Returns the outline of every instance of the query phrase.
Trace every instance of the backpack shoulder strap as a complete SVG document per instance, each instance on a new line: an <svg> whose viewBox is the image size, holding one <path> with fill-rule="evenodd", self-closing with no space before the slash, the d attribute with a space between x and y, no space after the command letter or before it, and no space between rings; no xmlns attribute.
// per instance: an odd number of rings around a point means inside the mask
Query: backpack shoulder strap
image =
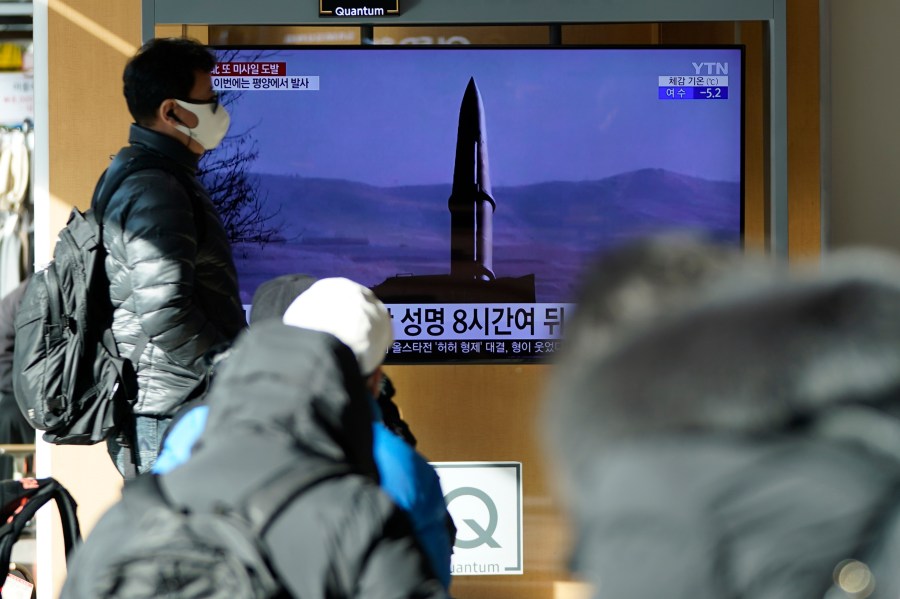
<svg viewBox="0 0 900 599"><path fill-rule="evenodd" d="M311 466L307 464L290 466L280 471L266 483L246 496L242 504L238 506L250 524L254 533L261 539L271 523L294 498L315 485L328 479L348 474L352 472L348 465L336 462L323 462Z"/></svg>
<svg viewBox="0 0 900 599"><path fill-rule="evenodd" d="M306 463L300 465L292 464L277 471L260 485L241 496L231 509L244 519L257 539L261 539L271 523L294 498L308 489L324 480L351 473L350 467L345 464L324 461L314 465ZM132 496L131 503L136 513L140 513L140 500L145 507L150 502L162 501L175 509L186 513L193 510L181 501L173 501L159 483L159 475L146 474L127 482L123 494L123 501Z"/></svg>

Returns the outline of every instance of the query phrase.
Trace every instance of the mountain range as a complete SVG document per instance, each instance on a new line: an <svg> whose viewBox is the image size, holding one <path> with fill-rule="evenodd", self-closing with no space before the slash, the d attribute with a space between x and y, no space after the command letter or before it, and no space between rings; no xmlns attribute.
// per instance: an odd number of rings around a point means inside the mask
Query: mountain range
<svg viewBox="0 0 900 599"><path fill-rule="evenodd" d="M494 187L493 248L495 274L502 277L535 274L539 301L569 301L569 294L586 260L627 238L655 231L675 229L698 229L736 243L740 241L742 204L739 182L710 181L661 169L643 169L596 180L578 181L550 181L528 185ZM302 272L318 276L344 275L370 285L397 274L446 274L449 270L450 215L447 206L452 184L379 187L349 180L310 178L286 175L256 174L266 213L276 214L271 223L278 223L276 241L261 250L242 246L237 259L242 281L255 288L261 273Z"/></svg>

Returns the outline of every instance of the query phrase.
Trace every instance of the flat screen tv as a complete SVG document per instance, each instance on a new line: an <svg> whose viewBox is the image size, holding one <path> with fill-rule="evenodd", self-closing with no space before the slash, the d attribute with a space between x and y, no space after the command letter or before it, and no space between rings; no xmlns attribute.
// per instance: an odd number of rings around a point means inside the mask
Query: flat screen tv
<svg viewBox="0 0 900 599"><path fill-rule="evenodd" d="M286 273L347 277L372 288L391 309L396 339L386 363L539 362L558 349L580 271L590 260L628 239L663 230L698 230L730 243L742 244L743 47L414 47L356 46L340 47L215 48L218 63L212 80L233 120L229 135L220 147L204 157L200 167L232 239L244 303L249 305L259 283Z"/></svg>

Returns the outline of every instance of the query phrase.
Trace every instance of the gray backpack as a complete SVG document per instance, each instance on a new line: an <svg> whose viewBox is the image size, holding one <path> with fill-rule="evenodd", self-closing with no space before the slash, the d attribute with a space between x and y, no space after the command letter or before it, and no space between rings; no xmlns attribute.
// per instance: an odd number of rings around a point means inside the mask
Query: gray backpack
<svg viewBox="0 0 900 599"><path fill-rule="evenodd" d="M125 484L122 501L129 519L137 523L135 530L108 550L114 557L107 561L104 570L92 573L94 597L113 599L268 599L289 597L271 570L262 539L269 525L294 498L321 481L351 472L345 464L329 463L317 468L291 466L273 476L269 481L250 491L235 505L221 505L206 511L173 504L165 495L157 475L143 475Z"/></svg>
<svg viewBox="0 0 900 599"><path fill-rule="evenodd" d="M44 432L43 440L56 444L95 444L116 434L121 445L134 448L133 418L131 407L137 393L137 380L134 365L149 340L144 339L129 356L120 356L111 330L113 313L104 263L106 252L102 242L102 216L113 194L128 176L142 169L162 169L175 175L189 190L191 184L177 166L129 147L121 150L96 186L90 209L84 212L74 208L55 245L52 263L34 274L27 285L15 319L13 385L19 409L34 428Z"/></svg>

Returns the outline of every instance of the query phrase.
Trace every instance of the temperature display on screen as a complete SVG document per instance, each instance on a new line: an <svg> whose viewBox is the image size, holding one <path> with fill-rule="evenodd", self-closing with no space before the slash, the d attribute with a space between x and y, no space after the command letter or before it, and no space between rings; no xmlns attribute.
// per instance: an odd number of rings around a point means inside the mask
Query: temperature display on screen
<svg viewBox="0 0 900 599"><path fill-rule="evenodd" d="M717 99L728 100L728 87L695 87L685 86L683 87L659 87L659 99L664 100L715 100Z"/></svg>

